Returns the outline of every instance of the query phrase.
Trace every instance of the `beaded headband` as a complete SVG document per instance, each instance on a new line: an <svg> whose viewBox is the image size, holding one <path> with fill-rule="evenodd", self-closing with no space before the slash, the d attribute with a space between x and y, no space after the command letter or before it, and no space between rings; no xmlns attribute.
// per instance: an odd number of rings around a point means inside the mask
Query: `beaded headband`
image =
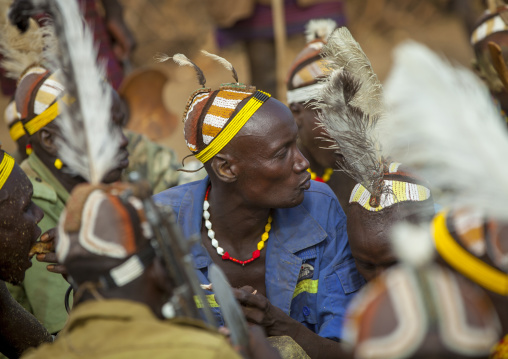
<svg viewBox="0 0 508 359"><path fill-rule="evenodd" d="M271 96L271 95L265 92L258 90L249 100L245 105L222 130L214 139L210 144L197 154L194 156L203 163L205 163L212 158L226 146L252 116Z"/></svg>
<svg viewBox="0 0 508 359"><path fill-rule="evenodd" d="M373 197L371 193L360 183L356 184L351 194L349 203L358 203L365 209L372 212L378 212L399 203L406 202L419 202L427 200L431 198L431 192L427 187L417 184L403 181L391 180L383 180L383 191L379 198L379 203L377 198ZM402 164L393 162L389 165L387 174L392 175L403 174L405 173L398 172L398 168Z"/></svg>
<svg viewBox="0 0 508 359"><path fill-rule="evenodd" d="M14 167L14 163L15 163L14 159L10 155L5 152L3 158L1 163L0 161L0 190L2 189L5 183L9 177Z"/></svg>
<svg viewBox="0 0 508 359"><path fill-rule="evenodd" d="M26 135L26 133L22 123L18 120L11 125L9 129L9 134L13 141L17 141L17 140L25 135Z"/></svg>
<svg viewBox="0 0 508 359"><path fill-rule="evenodd" d="M18 116L24 123L24 129L28 135L32 135L53 121L59 114L59 106L57 101L64 95L65 88L60 79L60 70L52 73L38 65L27 70L24 75L20 78L15 97Z"/></svg>
<svg viewBox="0 0 508 359"><path fill-rule="evenodd" d="M508 274L505 273L489 265L472 254L459 245L451 235L446 224L446 218L447 212L441 212L433 218L432 227L433 236L436 248L442 258L455 269L463 274L470 279L484 288L491 291L504 296L508 296Z"/></svg>
<svg viewBox="0 0 508 359"><path fill-rule="evenodd" d="M202 53L218 62L231 72L236 83L222 84L217 91L213 91L209 88L205 88L206 79L201 69L183 54L176 54L171 57L164 54L158 54L155 59L161 63L170 59L180 66L189 66L195 69L199 83L202 87L194 92L190 97L183 115L185 140L188 147L198 160L204 163L208 161L224 148L259 108L265 102L272 96L264 91L256 91L255 87L239 83L237 74L232 64L222 57L203 51ZM241 110L231 119L232 115L243 100L252 96ZM197 147L201 141L205 147L201 149ZM198 138L200 133L202 138Z"/></svg>
<svg viewBox="0 0 508 359"><path fill-rule="evenodd" d="M327 39L337 26L336 22L330 19L310 20L306 25L305 31L307 43L302 51L297 55L292 64L287 79L287 100L288 104L295 103L303 103L316 98L320 90L324 85L318 82L320 78L325 77L328 70L328 61L321 57L321 51Z"/></svg>

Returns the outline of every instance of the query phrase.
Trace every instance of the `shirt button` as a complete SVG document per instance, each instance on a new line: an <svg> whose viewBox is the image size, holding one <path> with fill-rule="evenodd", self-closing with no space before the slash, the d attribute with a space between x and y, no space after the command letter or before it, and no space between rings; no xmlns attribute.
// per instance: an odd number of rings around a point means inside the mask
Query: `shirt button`
<svg viewBox="0 0 508 359"><path fill-rule="evenodd" d="M38 182L42 182L41 178L37 177L34 179Z"/></svg>
<svg viewBox="0 0 508 359"><path fill-rule="evenodd" d="M304 316L308 316L310 313L310 309L306 306L304 306L302 311Z"/></svg>

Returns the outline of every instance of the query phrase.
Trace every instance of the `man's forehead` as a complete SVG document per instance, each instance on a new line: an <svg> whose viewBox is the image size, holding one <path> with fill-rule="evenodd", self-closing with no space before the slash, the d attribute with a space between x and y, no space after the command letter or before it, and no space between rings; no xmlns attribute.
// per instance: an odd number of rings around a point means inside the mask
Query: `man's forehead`
<svg viewBox="0 0 508 359"><path fill-rule="evenodd" d="M238 137L245 136L263 136L276 134L279 137L292 137L296 128L296 124L289 109L284 105L275 99L271 98L251 117L237 135Z"/></svg>

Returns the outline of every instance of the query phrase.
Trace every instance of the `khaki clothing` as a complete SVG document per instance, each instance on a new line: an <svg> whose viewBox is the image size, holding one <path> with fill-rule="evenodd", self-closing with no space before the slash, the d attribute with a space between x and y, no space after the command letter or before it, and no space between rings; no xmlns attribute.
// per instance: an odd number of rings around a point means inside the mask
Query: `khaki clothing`
<svg viewBox="0 0 508 359"><path fill-rule="evenodd" d="M46 271L47 263L42 263L33 258L31 267L26 271L24 281L18 286L8 285L9 290L15 299L37 318L47 329L51 333L55 333L62 329L67 319L67 314L64 304L64 297L69 285L61 275ZM66 190L36 155L32 153L20 166L27 175L33 186L33 202L39 206L44 212L44 219L38 224L43 233L57 226L60 215L70 194Z"/></svg>
<svg viewBox="0 0 508 359"><path fill-rule="evenodd" d="M140 303L126 300L104 300L86 302L79 305L71 312L68 323L60 333L55 342L51 344L43 344L38 348L27 351L21 358L28 359L49 358L53 359L64 358L68 359L77 358L113 359L144 358L156 359L161 358L201 359L214 358L241 358L233 350L224 337L216 332L205 328L196 322L188 320L161 320L155 317L150 308Z"/></svg>
<svg viewBox="0 0 508 359"><path fill-rule="evenodd" d="M123 131L129 140L129 144L127 148L129 155L129 166L123 175L123 180L127 180L130 173L136 171L141 177L149 182L154 194L156 194L171 187L202 179L206 176L206 171L202 170L195 173L189 173L178 171L182 166L178 163L176 155L173 150L150 140L143 135L126 130ZM193 162L190 169L196 169L200 167L196 160Z"/></svg>

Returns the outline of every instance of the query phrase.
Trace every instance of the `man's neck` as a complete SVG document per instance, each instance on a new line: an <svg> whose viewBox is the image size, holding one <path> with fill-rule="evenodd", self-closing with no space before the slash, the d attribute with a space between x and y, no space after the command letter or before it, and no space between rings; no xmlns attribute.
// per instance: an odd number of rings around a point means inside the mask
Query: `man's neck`
<svg viewBox="0 0 508 359"><path fill-rule="evenodd" d="M37 155L40 160L47 168L51 173L68 192L71 193L75 186L84 182L79 176L74 176L66 172L65 168L57 169L54 164L54 159L44 155L38 154Z"/></svg>
<svg viewBox="0 0 508 359"><path fill-rule="evenodd" d="M242 198L225 185L219 183L217 184L212 184L209 194L208 201L210 205L209 211L211 216L212 228L215 232L219 234L220 243L236 249L245 248L244 244L251 243L253 237L259 237L264 231L270 213L270 209L262 208L256 208L245 204Z"/></svg>

